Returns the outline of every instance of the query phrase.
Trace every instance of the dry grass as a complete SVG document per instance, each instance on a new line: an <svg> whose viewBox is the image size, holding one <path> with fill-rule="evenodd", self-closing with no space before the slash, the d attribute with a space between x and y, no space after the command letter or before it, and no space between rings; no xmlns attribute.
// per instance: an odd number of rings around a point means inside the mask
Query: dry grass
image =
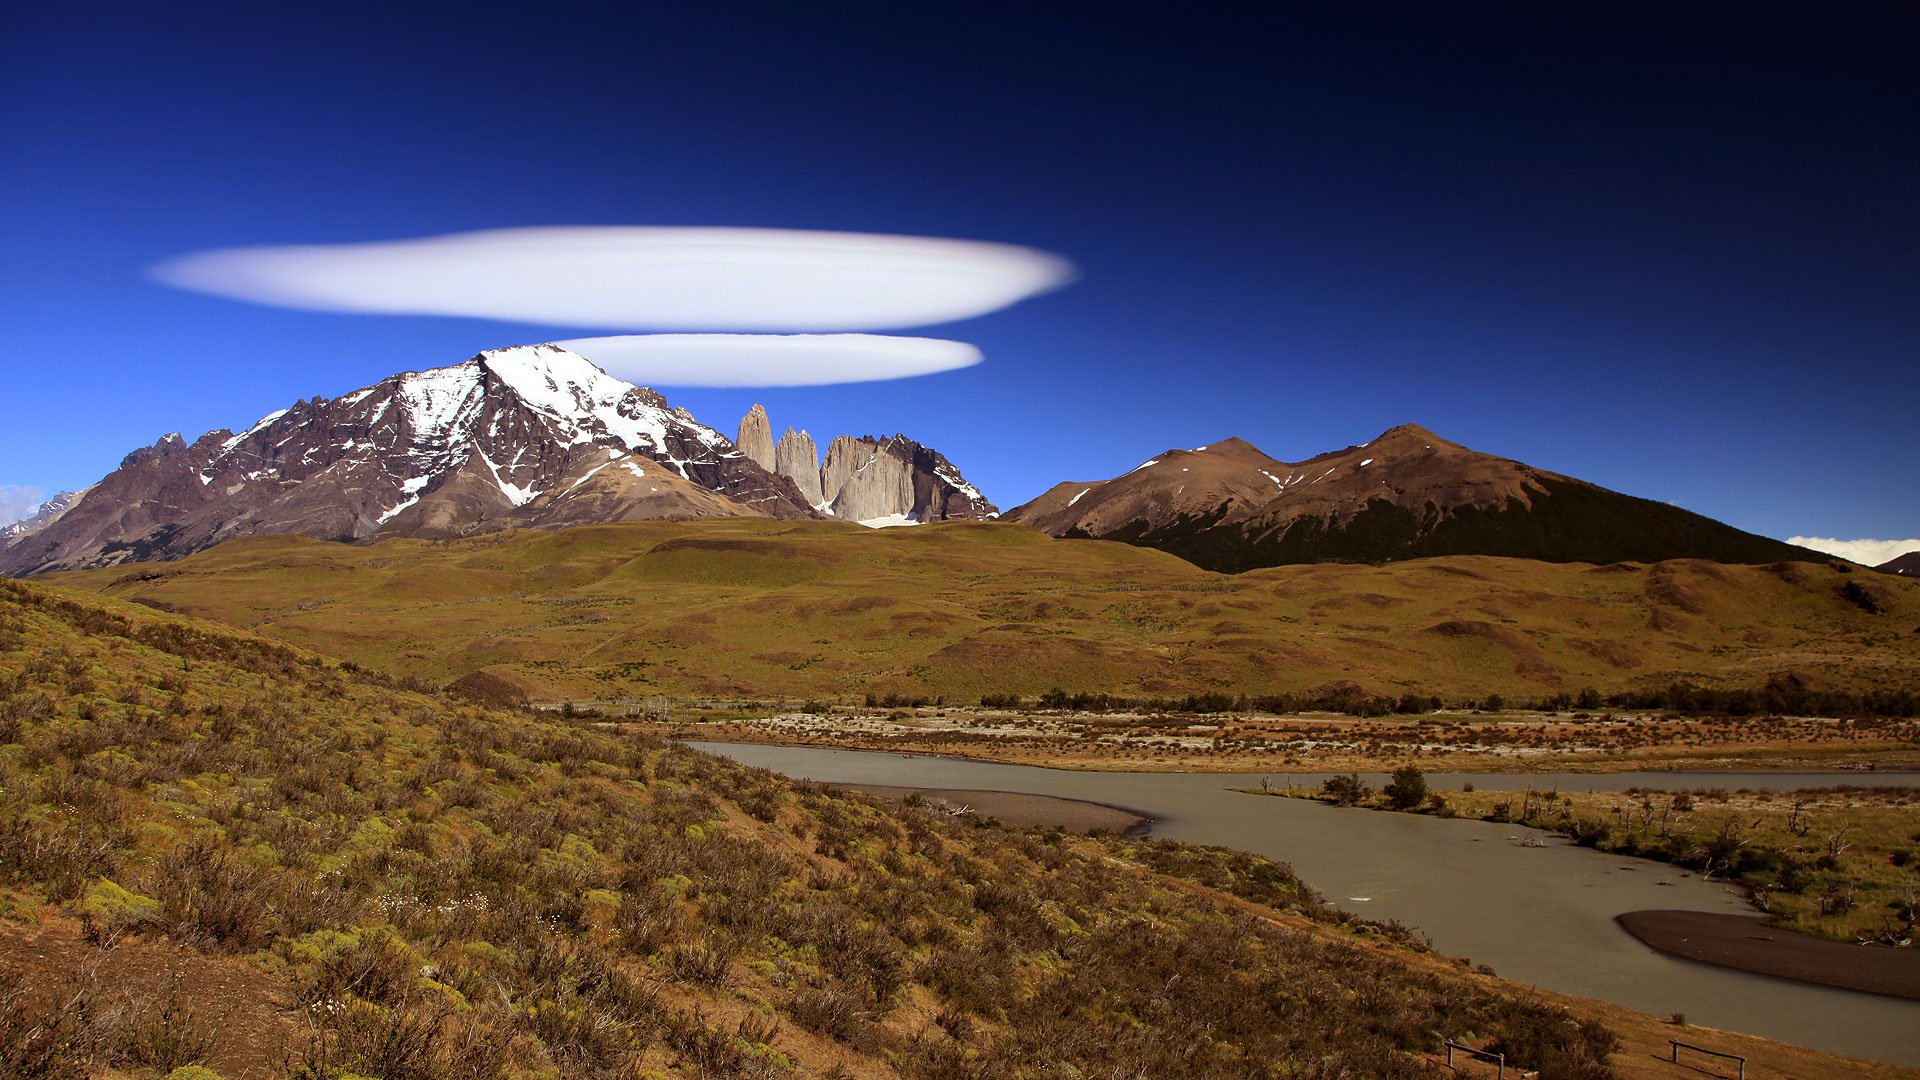
<svg viewBox="0 0 1920 1080"><path fill-rule="evenodd" d="M1453 705L1494 695L1529 701L1592 687L1607 693L1690 682L1754 688L1776 677L1826 690L1911 689L1920 683L1920 584L1888 578L1892 610L1872 615L1843 595L1851 576L1817 563L1756 567L1687 562L1599 567L1473 556L1381 565L1302 565L1220 576L1161 553L1114 543L1054 540L1020 526L979 523L875 531L835 522L735 521L648 523L353 546L289 537L243 539L183 561L56 576L56 581L223 621L438 686L483 669L537 700L781 698L855 702L870 694L974 703L984 695L1036 696L1054 688L1145 697L1314 691L1351 684L1376 695L1441 694Z"/></svg>
<svg viewBox="0 0 1920 1080"><path fill-rule="evenodd" d="M270 640L77 593L0 581L0 698L27 703L0 754L0 924L71 919L96 950L185 948L193 958L256 973L253 1006L282 993L296 1033L283 1066L235 1068L234 1075L452 1080L514 1076L631 1077L650 1071L716 1078L836 1074L1005 1078L1062 1075L1420 1077L1438 1032L1468 1033L1553 1077L1607 1078L1608 1028L1516 988L1429 964L1399 930L1334 916L1285 867L1239 853L985 829L925 808L887 806L647 740L425 696ZM163 985L132 985L129 1009L147 1034L125 1040L57 995L6 993L0 1003L0 1072L25 1078L74 1075L72 1046L110 1047L138 1069L221 1052L232 1032L175 1023ZM21 956L0 953L0 988L21 984Z"/></svg>

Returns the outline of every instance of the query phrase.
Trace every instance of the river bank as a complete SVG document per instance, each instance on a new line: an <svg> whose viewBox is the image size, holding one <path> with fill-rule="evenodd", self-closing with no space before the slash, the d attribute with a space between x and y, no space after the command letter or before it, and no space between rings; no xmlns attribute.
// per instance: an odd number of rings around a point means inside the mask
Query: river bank
<svg viewBox="0 0 1920 1080"><path fill-rule="evenodd" d="M1251 794L1278 795L1381 811L1468 818L1539 830L1609 854L1673 866L1740 887L1774 929L1834 941L1905 949L1914 939L1920 883L1920 786L1832 784L1783 790L1752 785L1752 775L1720 777L1721 783L1684 790L1655 790L1630 784L1611 790L1565 790L1544 778L1522 790L1483 790L1463 784L1445 791L1439 779L1414 774L1415 792L1395 790L1360 777L1336 777L1320 785L1241 789Z"/></svg>
<svg viewBox="0 0 1920 1080"><path fill-rule="evenodd" d="M1655 949L1691 960L1793 980L1920 1001L1920 953L1912 949L1875 948L1824 940L1771 928L1763 917L1692 911L1650 910L1624 913L1616 919L1632 935Z"/></svg>
<svg viewBox="0 0 1920 1080"><path fill-rule="evenodd" d="M1102 832L1132 836L1146 835L1152 819L1132 811L1095 802L1016 792L969 789L936 788L858 783L835 786L887 799L906 800L914 797L956 816L970 815L1018 828L1057 828L1079 833Z"/></svg>
<svg viewBox="0 0 1920 1080"><path fill-rule="evenodd" d="M924 756L762 745L701 743L696 746L813 782L1023 792L1125 806L1153 818L1153 837L1234 848L1282 861L1333 902L1369 919L1396 920L1423 932L1442 954L1489 966L1509 980L1658 1017L1684 1012L1690 1023L1904 1066L1920 1068L1920 1004L1696 963L1652 949L1622 929L1615 917L1630 911L1684 909L1747 915L1753 910L1735 890L1674 867L1642 865L1560 841L1526 848L1513 841L1513 825L1388 813L1356 814L1302 800L1253 797L1234 790L1251 784L1246 774L1058 770ZM1472 774L1428 775L1431 783L1482 788L1552 785L1565 792L1587 785L1804 787L1831 781L1819 775L1641 773L1622 776ZM1772 1064L1770 1075L1819 1075ZM1317 786L1325 774L1291 777L1296 784Z"/></svg>
<svg viewBox="0 0 1920 1080"><path fill-rule="evenodd" d="M689 709L672 723L626 718L608 723L684 741L724 741L936 755L983 761L1094 771L1292 773L1327 771L1385 771L1412 760L1425 770L1487 773L1753 770L1871 774L1882 771L1920 770L1920 720L1859 721L1812 717L1699 717L1516 710L1496 713L1449 711L1402 716L1360 717L1334 713L1275 715L1152 714L994 709L969 706L934 706L881 709L823 705L819 711L752 711L729 708Z"/></svg>

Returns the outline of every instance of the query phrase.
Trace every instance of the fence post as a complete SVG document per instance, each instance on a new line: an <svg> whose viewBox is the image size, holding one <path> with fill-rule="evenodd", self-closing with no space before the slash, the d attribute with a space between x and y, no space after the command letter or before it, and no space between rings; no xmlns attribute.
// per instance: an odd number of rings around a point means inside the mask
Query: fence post
<svg viewBox="0 0 1920 1080"><path fill-rule="evenodd" d="M1675 1039L1670 1039L1670 1060L1673 1064L1678 1062L1678 1052L1680 1048L1684 1047L1706 1055L1737 1061L1739 1080L1744 1080L1747 1060L1744 1056L1713 1050L1696 1044L1688 1043Z"/></svg>

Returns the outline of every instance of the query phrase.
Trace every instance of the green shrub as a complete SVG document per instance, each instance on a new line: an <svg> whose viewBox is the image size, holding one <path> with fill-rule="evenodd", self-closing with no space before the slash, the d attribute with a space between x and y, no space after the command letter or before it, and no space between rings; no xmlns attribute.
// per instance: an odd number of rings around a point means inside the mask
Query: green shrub
<svg viewBox="0 0 1920 1080"><path fill-rule="evenodd" d="M1354 806L1366 800L1371 794L1371 788L1355 774L1331 776L1321 784L1321 793L1342 806Z"/></svg>
<svg viewBox="0 0 1920 1080"><path fill-rule="evenodd" d="M1422 772L1416 766L1406 765L1394 771L1389 782L1382 790L1391 807L1398 810L1408 810L1418 807L1428 799L1428 787Z"/></svg>

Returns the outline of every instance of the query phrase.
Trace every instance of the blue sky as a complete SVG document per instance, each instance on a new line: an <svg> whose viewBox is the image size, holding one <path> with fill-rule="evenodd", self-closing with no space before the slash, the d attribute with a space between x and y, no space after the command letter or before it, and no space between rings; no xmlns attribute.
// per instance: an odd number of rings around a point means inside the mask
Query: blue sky
<svg viewBox="0 0 1920 1080"><path fill-rule="evenodd" d="M1247 16L1170 5L1131 17L1110 6L756 5L151 5L28 1L0 14L0 302L8 337L0 411L0 485L53 491L85 485L164 432L241 426L300 397L339 394L396 372L456 362L485 347L581 336L580 328L408 316L356 316L259 307L159 286L145 268L185 252L236 245L378 240L502 226L596 224L775 226L947 236L1031 245L1075 260L1079 283L995 314L910 332L969 341L986 353L977 368L893 382L783 390L661 389L728 432L751 402L818 436L903 431L947 453L993 500L1011 507L1058 481L1109 477L1164 449L1241 435L1279 458L1300 459L1414 421L1461 442L1779 536L1920 537L1913 433L1920 350L1920 94L1911 75L1920 17L1901 5L1744 5L1410 7Z"/></svg>

